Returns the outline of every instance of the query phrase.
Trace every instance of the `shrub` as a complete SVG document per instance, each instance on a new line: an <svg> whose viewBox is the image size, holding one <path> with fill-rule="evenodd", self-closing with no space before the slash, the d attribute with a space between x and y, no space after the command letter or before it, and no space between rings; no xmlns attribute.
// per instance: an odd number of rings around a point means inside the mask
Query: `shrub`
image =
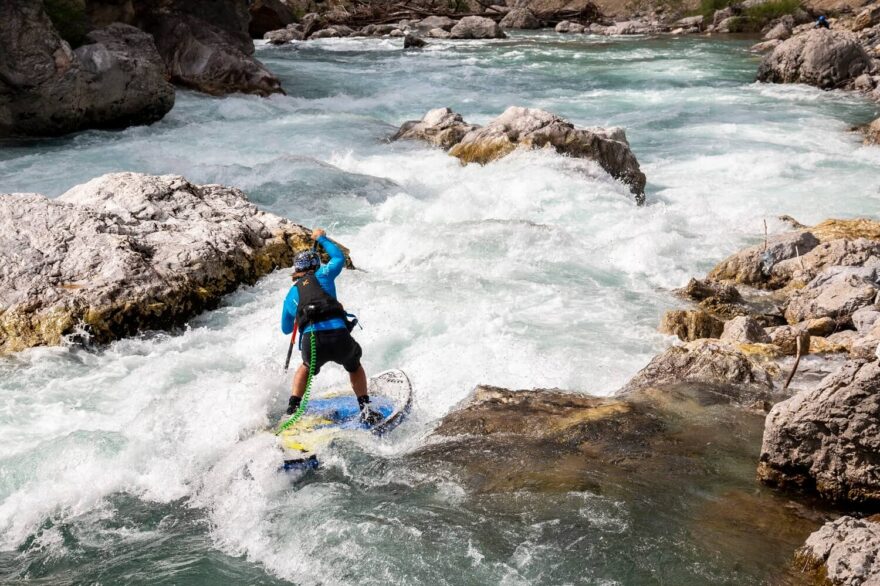
<svg viewBox="0 0 880 586"><path fill-rule="evenodd" d="M744 11L744 15L752 21L759 21L765 24L775 19L788 14L792 14L800 8L800 0L771 0L765 3L750 7Z"/></svg>
<svg viewBox="0 0 880 586"><path fill-rule="evenodd" d="M711 20L715 12L725 8L734 3L733 0L701 0L700 5L699 13L703 15L705 19L712 21Z"/></svg>
<svg viewBox="0 0 880 586"><path fill-rule="evenodd" d="M85 0L44 0L44 8L60 36L74 48L81 45L87 32L87 21Z"/></svg>

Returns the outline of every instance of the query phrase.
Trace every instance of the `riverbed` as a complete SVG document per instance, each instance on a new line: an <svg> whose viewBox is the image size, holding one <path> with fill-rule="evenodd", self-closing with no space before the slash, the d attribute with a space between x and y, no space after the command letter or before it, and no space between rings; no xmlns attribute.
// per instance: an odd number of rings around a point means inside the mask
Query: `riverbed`
<svg viewBox="0 0 880 586"><path fill-rule="evenodd" d="M641 505L585 493L471 495L451 477L412 469L402 457L423 444L430 429L480 382L510 388L555 388L609 395L672 341L655 330L663 310L682 303L671 292L732 251L784 226L777 218L786 213L807 224L827 218L876 214L880 200L880 148L863 146L852 126L877 118L877 106L851 94L753 83L759 58L748 52L750 40L694 38L612 38L539 32L514 34L504 41L434 41L422 51L401 51L401 39L331 39L258 49L258 56L282 80L288 96L215 98L179 90L174 110L159 123L118 132L90 131L65 138L0 144L0 191L57 194L111 170L180 174L197 183L214 182L242 188L259 206L308 226L321 226L350 249L355 266L336 282L341 299L365 327L357 332L368 373L399 366L413 379L416 400L410 420L386 439L356 436L336 446L321 470L299 480L278 473L272 436L263 432L283 409L288 382L282 368L287 342L278 325L290 271L281 271L229 296L219 309L195 318L181 331L147 334L99 348L37 348L0 360L0 576L46 583L539 584L759 583L803 536L770 531L761 544L778 552L748 549L722 525L701 532L686 523L684 497L662 495ZM471 122L484 124L511 105L545 108L582 126L622 126L647 177L647 206L637 207L628 189L593 164L543 152L517 153L484 167L468 166L427 145L387 141L401 123L448 105ZM749 461L731 463L730 491L756 490ZM327 367L316 382L319 389L345 385L344 371Z"/></svg>

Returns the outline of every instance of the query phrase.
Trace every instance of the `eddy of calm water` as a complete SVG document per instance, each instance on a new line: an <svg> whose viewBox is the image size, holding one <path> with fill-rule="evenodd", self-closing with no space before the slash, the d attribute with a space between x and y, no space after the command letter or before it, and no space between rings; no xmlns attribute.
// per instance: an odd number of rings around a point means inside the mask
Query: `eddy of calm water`
<svg viewBox="0 0 880 586"><path fill-rule="evenodd" d="M272 436L261 432L280 414L289 383L281 370L287 339L279 332L280 303L290 282L284 270L228 297L221 308L193 319L185 331L146 335L98 349L39 348L0 360L0 577L44 583L391 583L395 584L554 583L757 583L766 568L724 555L706 559L688 532L675 530L675 510L635 507L587 493L469 496L453 480L411 471L398 457L423 443L432 426L480 382L513 388L556 387L600 394L612 393L670 341L654 330L662 311L678 303L669 291L761 234L764 218L775 231L780 213L805 222L876 213L880 192L880 149L863 147L849 126L875 118L876 107L850 95L752 83L757 64L745 41L694 39L616 39L519 33L502 42L433 42L424 51L402 52L399 40L344 39L259 49L258 55L282 80L289 96L213 98L180 91L175 109L159 124L116 132L86 132L67 138L0 145L0 192L31 191L56 196L72 186L112 170L181 174L195 182L218 182L242 188L259 206L309 226L321 226L350 248L359 270L346 272L338 283L341 298L366 327L358 332L369 373L400 366L414 381L415 409L409 421L388 438L355 437L334 449L322 470L300 481L278 474ZM623 126L648 179L648 206L636 208L626 187L610 179L597 165L541 152L517 153L490 165L462 167L445 153L416 143L386 143L399 124L445 105L482 124L511 105L544 108L585 126ZM318 389L343 384L342 370L327 368L317 381Z"/></svg>

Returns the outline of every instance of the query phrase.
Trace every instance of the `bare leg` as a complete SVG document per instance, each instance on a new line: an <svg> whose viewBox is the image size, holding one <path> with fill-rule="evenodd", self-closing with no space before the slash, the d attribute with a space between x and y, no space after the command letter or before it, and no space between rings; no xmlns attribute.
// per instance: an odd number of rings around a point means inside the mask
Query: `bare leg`
<svg viewBox="0 0 880 586"><path fill-rule="evenodd" d="M292 396L302 398L304 394L308 378L308 368L303 364L301 364L294 375L292 387Z"/></svg>
<svg viewBox="0 0 880 586"><path fill-rule="evenodd" d="M366 396L368 391L367 384L367 379L365 371L361 365L354 373L349 373L351 385L356 396L361 397Z"/></svg>

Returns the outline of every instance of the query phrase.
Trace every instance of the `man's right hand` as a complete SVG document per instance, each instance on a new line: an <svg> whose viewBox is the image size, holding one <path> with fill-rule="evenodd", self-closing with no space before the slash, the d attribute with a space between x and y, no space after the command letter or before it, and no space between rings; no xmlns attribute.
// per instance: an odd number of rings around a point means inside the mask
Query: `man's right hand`
<svg viewBox="0 0 880 586"><path fill-rule="evenodd" d="M324 230L320 228L317 228L313 230L312 237L316 243L318 239L326 234Z"/></svg>

